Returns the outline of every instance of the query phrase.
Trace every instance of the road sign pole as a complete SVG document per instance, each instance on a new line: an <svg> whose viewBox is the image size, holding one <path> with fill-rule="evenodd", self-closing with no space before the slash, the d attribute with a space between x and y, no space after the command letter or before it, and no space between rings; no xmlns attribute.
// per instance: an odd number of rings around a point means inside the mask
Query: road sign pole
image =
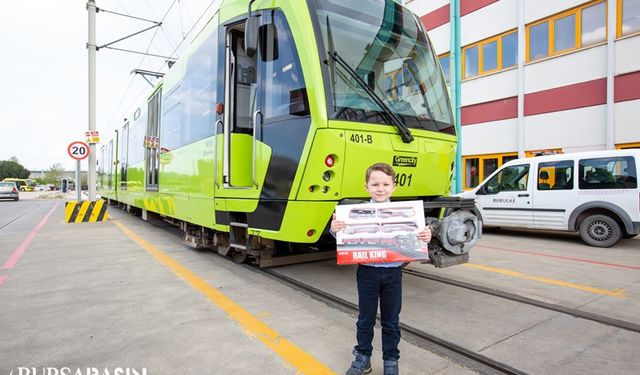
<svg viewBox="0 0 640 375"><path fill-rule="evenodd" d="M96 6L94 0L88 0L87 4L88 16L88 42L87 46L88 50L88 80L89 84L88 103L89 122L88 127L89 131L96 130L96 45L95 24ZM94 142L89 144L90 149L88 161L88 192L90 201L95 201L96 197L96 146Z"/></svg>
<svg viewBox="0 0 640 375"><path fill-rule="evenodd" d="M77 198L78 202L82 202L81 191L81 170L80 172L81 166L81 161L77 159L76 166L76 186Z"/></svg>

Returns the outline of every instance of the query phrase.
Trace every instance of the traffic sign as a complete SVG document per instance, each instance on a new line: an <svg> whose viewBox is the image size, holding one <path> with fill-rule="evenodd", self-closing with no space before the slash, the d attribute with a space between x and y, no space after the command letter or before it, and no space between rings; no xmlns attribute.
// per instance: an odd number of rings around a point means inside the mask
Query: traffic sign
<svg viewBox="0 0 640 375"><path fill-rule="evenodd" d="M95 143L93 144L98 143L100 142L100 138L99 133L97 130L91 130L93 131L89 131L85 132L86 142L86 143L90 144Z"/></svg>
<svg viewBox="0 0 640 375"><path fill-rule="evenodd" d="M78 160L82 160L88 157L90 152L90 148L85 142L79 141L75 141L70 143L68 147L68 153L73 159Z"/></svg>

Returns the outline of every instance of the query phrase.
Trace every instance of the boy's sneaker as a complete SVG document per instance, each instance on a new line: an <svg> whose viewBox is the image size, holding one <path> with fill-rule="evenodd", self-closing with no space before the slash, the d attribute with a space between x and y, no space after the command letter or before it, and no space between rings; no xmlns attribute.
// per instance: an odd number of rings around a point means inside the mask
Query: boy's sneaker
<svg viewBox="0 0 640 375"><path fill-rule="evenodd" d="M351 363L351 367L347 370L346 375L361 375L369 373L372 371L370 361L370 357L360 353L354 349L353 353L355 357L354 361Z"/></svg>
<svg viewBox="0 0 640 375"><path fill-rule="evenodd" d="M398 375L399 373L398 365L398 361L396 360L384 360L384 375Z"/></svg>

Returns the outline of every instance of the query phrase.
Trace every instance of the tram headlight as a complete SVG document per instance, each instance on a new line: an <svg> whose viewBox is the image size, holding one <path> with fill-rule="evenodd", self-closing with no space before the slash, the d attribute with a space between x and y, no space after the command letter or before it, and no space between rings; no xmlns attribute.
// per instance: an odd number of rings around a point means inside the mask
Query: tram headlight
<svg viewBox="0 0 640 375"><path fill-rule="evenodd" d="M331 172L329 171L325 171L322 176L322 179L326 182L328 182L331 178Z"/></svg>

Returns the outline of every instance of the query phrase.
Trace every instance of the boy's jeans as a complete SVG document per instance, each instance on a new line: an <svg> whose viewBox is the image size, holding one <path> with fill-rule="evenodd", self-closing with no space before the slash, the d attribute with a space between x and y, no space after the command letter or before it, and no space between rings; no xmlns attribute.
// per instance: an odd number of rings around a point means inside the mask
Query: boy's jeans
<svg viewBox="0 0 640 375"><path fill-rule="evenodd" d="M357 271L357 280L359 313L357 325L357 345L355 349L360 353L368 356L372 354L372 343L379 297L381 316L383 360L399 360L398 344L400 339L399 316L402 300L402 271L400 267L394 267L388 268L359 265Z"/></svg>

